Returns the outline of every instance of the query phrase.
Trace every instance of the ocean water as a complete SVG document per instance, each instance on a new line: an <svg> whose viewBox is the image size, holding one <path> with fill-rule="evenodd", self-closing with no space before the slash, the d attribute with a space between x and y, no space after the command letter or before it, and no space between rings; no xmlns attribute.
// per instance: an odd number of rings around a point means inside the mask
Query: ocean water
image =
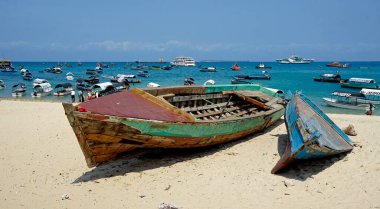
<svg viewBox="0 0 380 209"><path fill-rule="evenodd" d="M291 91L301 91L307 96L325 112L336 113L365 114L364 112L337 108L326 106L322 99L324 97L329 97L334 90L349 90L355 92L360 90L350 89L341 89L339 83L314 82L312 77L317 77L323 73L334 73L339 72L343 78L359 77L364 78L372 78L380 83L380 62L348 62L352 68L331 68L325 67L328 62L316 62L309 64L281 64L274 62L264 62L265 65L273 67L267 70L271 76L271 80L267 80L251 81L269 87L283 90L284 92ZM131 87L145 87L150 82L158 83L163 86L183 85L184 78L189 77L194 78L197 85L203 85L204 82L210 79L214 80L218 84L230 84L232 77L239 74L250 75L260 75L262 70L254 68L259 62L236 62L241 67L241 71L232 71L230 68L235 62L197 62L197 67L176 67L169 71L144 69L149 71L149 77L136 77L142 81L140 84L131 84ZM17 72L11 73L0 72L0 79L5 82L6 88L0 90L0 97L11 98L12 85L19 83L25 83L27 87L27 93L22 99L69 101L69 96L61 97L50 96L41 98L31 98L32 86L32 81L24 81L18 70L20 65L27 69L32 73L34 78L42 78L46 79L54 86L60 83L66 83L66 73L71 72L75 75L74 81L70 81L75 87L75 80L79 78L87 78L86 69L95 69L97 62L83 62L81 67L74 62L67 62L73 67L62 66L63 74L54 74L45 72L41 73L39 71L56 66L58 62L13 62L13 66L17 69ZM99 74L100 82L105 82L110 80L102 76L114 76L118 74L137 74L138 70L132 70L130 65L125 70L126 62L116 62L115 65L108 68L103 68L104 72ZM204 67L213 66L217 68L218 72L200 72L198 66ZM143 63L146 65L167 65L170 63ZM380 115L380 107L374 114ZM111 63L103 62L106 65ZM137 65L133 62L132 65Z"/></svg>

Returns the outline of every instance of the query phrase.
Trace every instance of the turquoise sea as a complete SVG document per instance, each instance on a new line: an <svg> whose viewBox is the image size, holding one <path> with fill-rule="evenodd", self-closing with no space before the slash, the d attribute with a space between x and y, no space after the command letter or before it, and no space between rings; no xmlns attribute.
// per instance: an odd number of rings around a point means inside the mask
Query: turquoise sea
<svg viewBox="0 0 380 209"><path fill-rule="evenodd" d="M336 73L337 69L343 78L357 77L374 79L380 83L380 62L340 62L350 64L352 68L330 68L326 67L327 62L316 62L309 64L281 64L274 62L262 62L266 65L272 67L272 69L266 69L271 76L271 80L265 80L255 81L265 86L283 90L283 92L300 90L326 112L337 113L364 114L364 112L336 108L326 106L322 100L322 97L329 97L334 90L341 90L360 91L353 89L341 89L339 83L334 83L314 82L311 78L316 77L323 73ZM202 65L202 67L215 66L219 72L200 72L198 67L176 67L169 71L144 69L149 71L150 76L146 78L140 77L135 78L143 81L138 84L133 84L132 87L145 87L150 82L158 83L162 86L183 85L183 81L185 77L191 77L195 79L197 85L201 85L207 80L212 79L218 84L230 84L232 77L239 74L252 75L260 75L262 70L254 68L260 62L197 62L197 66ZM19 83L25 83L28 89L26 95L21 99L69 101L69 97L57 97L51 96L35 99L31 97L32 87L32 81L24 81L19 72L19 65L27 69L32 73L34 78L42 78L46 79L51 83L53 88L57 84L66 82L66 73L72 72L76 78L72 82L75 87L75 80L79 78L87 78L86 69L95 69L97 62L83 62L81 66L77 66L77 62L66 62L73 67L62 66L63 74L54 74L46 72L41 73L45 68L57 66L57 62L13 62L13 65L18 71L13 73L5 72L0 72L0 80L4 81L6 85L6 89L0 89L0 97L11 98L12 85ZM125 70L126 62L115 62L108 68L104 68L103 74L99 74L102 83L110 80L101 76L114 76L118 74L137 74L137 70L132 70L130 65ZM241 67L241 71L233 71L229 69L235 63ZM157 65L166 66L170 63L141 63L148 66ZM379 115L380 107L375 113ZM131 61L132 66L137 64ZM108 62L103 62L103 64L111 64Z"/></svg>

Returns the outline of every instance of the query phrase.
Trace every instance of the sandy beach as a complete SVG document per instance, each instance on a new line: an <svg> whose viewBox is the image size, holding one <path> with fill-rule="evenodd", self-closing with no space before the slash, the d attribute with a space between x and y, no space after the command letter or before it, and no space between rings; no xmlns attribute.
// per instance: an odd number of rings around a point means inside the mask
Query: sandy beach
<svg viewBox="0 0 380 209"><path fill-rule="evenodd" d="M5 209L28 208L126 208L137 209L158 208L160 203L169 203L184 209L259 208L380 208L380 138L379 134L380 122L379 116L329 114L330 118L341 128L353 123L358 135L350 137L355 143L354 150L347 154L325 159L301 162L276 175L269 173L279 159L287 134L283 119L264 132L230 143L206 149L186 150L158 150L143 155L120 160L91 169L87 167L82 153L60 103L0 100L0 144L0 208Z"/></svg>

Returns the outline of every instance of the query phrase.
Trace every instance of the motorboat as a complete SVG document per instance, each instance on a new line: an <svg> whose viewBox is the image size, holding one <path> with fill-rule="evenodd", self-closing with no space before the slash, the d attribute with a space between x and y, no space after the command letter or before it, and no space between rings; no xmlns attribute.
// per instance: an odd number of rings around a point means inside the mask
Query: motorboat
<svg viewBox="0 0 380 209"><path fill-rule="evenodd" d="M118 92L124 90L128 88L128 86L126 86L122 83L118 83L104 82L105 83L100 83L93 85L94 86L90 89L94 92L98 92L98 96L104 96Z"/></svg>
<svg viewBox="0 0 380 209"><path fill-rule="evenodd" d="M365 96L361 93L349 92L340 91L336 91L332 93L330 98L322 98L325 103L330 106L347 109L358 110L370 110L370 108L374 101L367 100ZM377 102L380 104L380 101Z"/></svg>
<svg viewBox="0 0 380 209"><path fill-rule="evenodd" d="M53 89L52 88L50 83L42 83L40 84L34 85L33 88L33 92L31 94L32 97L42 97L50 95Z"/></svg>
<svg viewBox="0 0 380 209"><path fill-rule="evenodd" d="M160 85L156 83L152 82L149 82L147 85L147 87L151 88L155 88L160 87Z"/></svg>
<svg viewBox="0 0 380 209"><path fill-rule="evenodd" d="M171 65L175 66L186 67L194 67L196 66L195 61L193 58L189 57L176 57L174 61L170 63L172 64Z"/></svg>
<svg viewBox="0 0 380 209"><path fill-rule="evenodd" d="M3 80L0 80L0 89L2 89L6 87L6 86Z"/></svg>
<svg viewBox="0 0 380 209"><path fill-rule="evenodd" d="M261 63L257 65L256 68L259 69L270 69L273 67L269 66L264 65L266 64Z"/></svg>
<svg viewBox="0 0 380 209"><path fill-rule="evenodd" d="M27 88L26 89L26 85L23 83L18 83L20 84L13 85L12 88L12 96L15 97L20 97L24 96L25 93Z"/></svg>
<svg viewBox="0 0 380 209"><path fill-rule="evenodd" d="M320 77L314 77L313 80L319 82L326 82L339 83L341 81L341 77L340 74L321 74Z"/></svg>
<svg viewBox="0 0 380 209"><path fill-rule="evenodd" d="M184 79L184 85L187 86L195 86L196 85L195 80L195 79L191 77L188 77Z"/></svg>
<svg viewBox="0 0 380 209"><path fill-rule="evenodd" d="M12 62L9 60L1 60L0 63L0 68L1 72L16 72L15 68L12 66Z"/></svg>
<svg viewBox="0 0 380 209"><path fill-rule="evenodd" d="M69 71L66 75L66 80L67 80L69 81L74 80L74 74L70 72Z"/></svg>
<svg viewBox="0 0 380 209"><path fill-rule="evenodd" d="M149 77L149 72L147 71L139 71L137 74L137 76L142 77Z"/></svg>
<svg viewBox="0 0 380 209"><path fill-rule="evenodd" d="M71 83L63 83L61 84L57 84L54 88L54 96L63 96L70 95L71 91L74 90Z"/></svg>
<svg viewBox="0 0 380 209"><path fill-rule="evenodd" d="M23 75L23 80L29 81L33 80L33 78L32 73L28 72Z"/></svg>
<svg viewBox="0 0 380 209"><path fill-rule="evenodd" d="M276 61L281 64L309 64L315 61L313 60L315 59L307 59L300 57L296 55L292 55L291 57L283 59L277 59Z"/></svg>
<svg viewBox="0 0 380 209"><path fill-rule="evenodd" d="M240 66L237 66L239 65L235 63L231 68L231 70L236 71L240 71L241 70Z"/></svg>
<svg viewBox="0 0 380 209"><path fill-rule="evenodd" d="M215 66L207 67L201 67L200 65L200 72L217 72L217 70Z"/></svg>
<svg viewBox="0 0 380 209"><path fill-rule="evenodd" d="M362 88L375 89L379 89L380 87L376 82L374 79L364 78L348 78L350 79L343 80L342 79L340 83L341 87L346 88Z"/></svg>

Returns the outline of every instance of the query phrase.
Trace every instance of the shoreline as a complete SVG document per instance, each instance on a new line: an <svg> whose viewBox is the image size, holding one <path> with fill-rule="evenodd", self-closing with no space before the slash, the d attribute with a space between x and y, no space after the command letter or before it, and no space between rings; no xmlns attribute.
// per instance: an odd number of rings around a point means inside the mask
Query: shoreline
<svg viewBox="0 0 380 209"><path fill-rule="evenodd" d="M377 132L380 116L333 114L327 114L341 129L352 123L358 135L350 137L355 144L354 150L350 153L330 158L301 162L276 175L270 174L270 171L280 158L281 148L287 137L286 129L283 119L263 132L232 142L208 148L187 150L156 150L145 155L131 157L89 169L86 164L76 138L68 122L61 105L56 102L42 101L26 103L22 101L4 100L0 98L1 127L0 132L1 151L0 176L0 208L157 208L162 203L172 204L182 208L305 208L380 208L380 186L377 179L380 174L380 143Z"/></svg>

